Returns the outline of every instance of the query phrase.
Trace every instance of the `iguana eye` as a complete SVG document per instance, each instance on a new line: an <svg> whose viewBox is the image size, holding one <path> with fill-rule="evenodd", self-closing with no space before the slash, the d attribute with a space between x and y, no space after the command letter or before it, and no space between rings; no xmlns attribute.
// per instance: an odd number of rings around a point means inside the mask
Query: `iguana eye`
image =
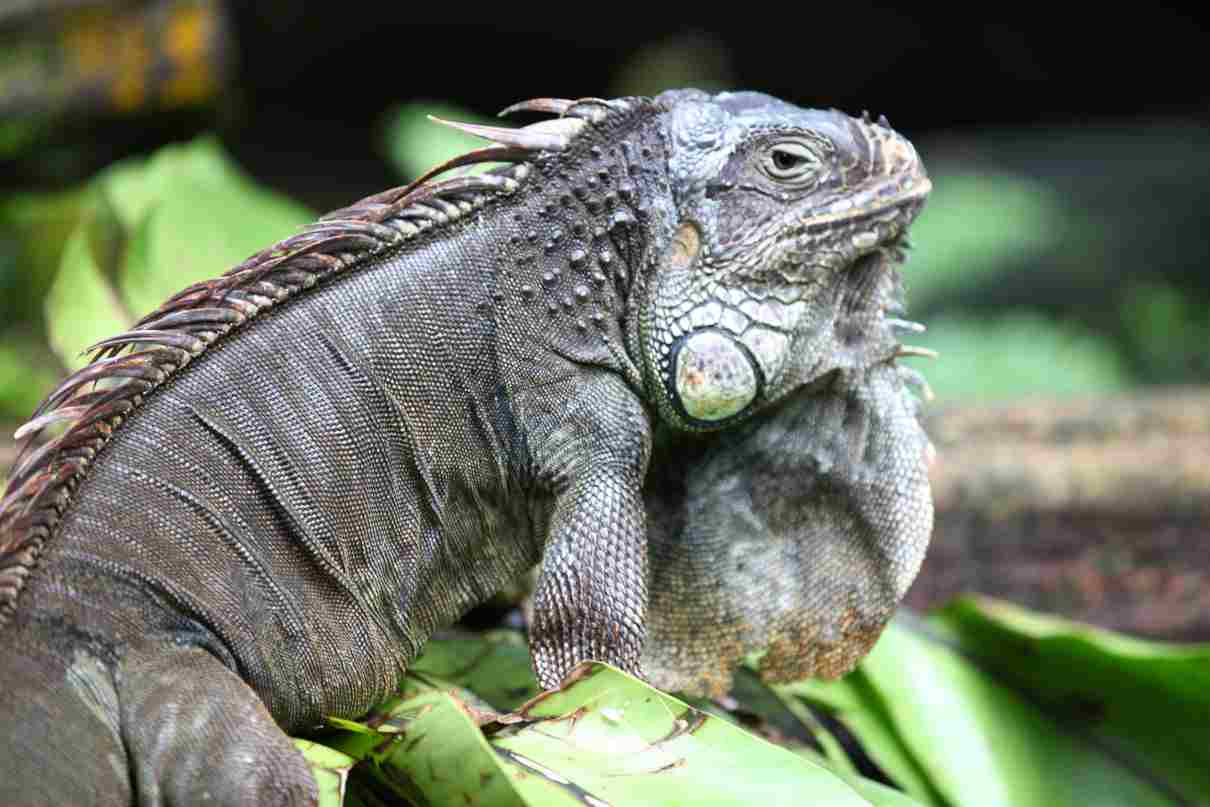
<svg viewBox="0 0 1210 807"><path fill-rule="evenodd" d="M816 157L805 145L791 140L774 144L764 154L761 163L762 169L770 178L783 182L801 182L810 178L818 164Z"/></svg>

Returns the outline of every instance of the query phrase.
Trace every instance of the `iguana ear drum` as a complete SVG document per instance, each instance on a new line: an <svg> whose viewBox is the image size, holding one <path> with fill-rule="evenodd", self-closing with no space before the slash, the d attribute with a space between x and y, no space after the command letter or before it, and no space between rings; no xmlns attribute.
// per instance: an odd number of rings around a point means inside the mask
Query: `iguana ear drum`
<svg viewBox="0 0 1210 807"><path fill-rule="evenodd" d="M702 329L679 338L672 346L671 395L683 417L691 423L709 427L715 427L744 412L760 393L764 380L759 366L747 347L724 332L712 329Z"/></svg>

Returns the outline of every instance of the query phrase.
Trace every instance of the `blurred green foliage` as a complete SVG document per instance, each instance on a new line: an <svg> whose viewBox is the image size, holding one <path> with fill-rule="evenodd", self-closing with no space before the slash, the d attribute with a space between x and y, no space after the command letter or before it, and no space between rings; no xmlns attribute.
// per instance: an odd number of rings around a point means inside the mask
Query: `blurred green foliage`
<svg viewBox="0 0 1210 807"><path fill-rule="evenodd" d="M15 193L0 199L0 330L0 419L19 420L32 410L64 371L86 361L80 352L95 341L117 333L188 284L218 275L262 248L291 234L315 217L313 211L255 184L233 163L215 137L203 137L189 143L164 147L148 158L134 158L114 164L81 189L63 193Z"/></svg>
<svg viewBox="0 0 1210 807"><path fill-rule="evenodd" d="M1210 308L1169 282L1143 281L1129 287L1121 305L1120 318L1125 327L1124 342L1126 349L1141 361L1151 377L1162 379L1187 379L1206 375L1210 367Z"/></svg>
<svg viewBox="0 0 1210 807"><path fill-rule="evenodd" d="M1109 394L1131 386L1130 374L1115 345L1076 321L1063 321L1023 306L1010 307L990 316L974 317L946 303L951 299L977 292L984 285L995 282L1006 266L1030 266L1032 271L1045 271L1044 256L1061 248L1062 235L1071 229L1073 215L1051 189L1037 182L1004 173L949 173L933 171L934 191L910 234L915 248L904 271L910 309L940 312L926 320L928 331L907 341L938 351L940 359L934 363L911 360L926 376L939 402L1000 400L1030 396L1050 397ZM1017 276L1014 282L1029 283L1028 277Z"/></svg>
<svg viewBox="0 0 1210 807"><path fill-rule="evenodd" d="M15 327L21 330L35 330L41 317L41 301L54 277L65 241L74 228L86 201L86 193L81 189L63 192L16 192L0 198L0 331Z"/></svg>
<svg viewBox="0 0 1210 807"><path fill-rule="evenodd" d="M498 126L506 124L448 103L431 101L416 101L393 107L386 113L380 142L380 150L397 171L402 179L410 181L429 169L465 152L488 145L486 140L429 120L430 115L446 120ZM472 173L488 170L493 164L473 165L462 170Z"/></svg>
<svg viewBox="0 0 1210 807"><path fill-rule="evenodd" d="M1063 231L1067 212L1055 194L1042 184L1008 174L945 173L943 157L940 172L926 153L926 165L932 166L933 191L910 234L914 249L905 271L911 306L935 306L950 295L976 287L1005 264L1027 256L1039 256L1056 247Z"/></svg>
<svg viewBox="0 0 1210 807"><path fill-rule="evenodd" d="M0 345L0 417L8 417L13 420L31 413L59 379L61 374L56 363L47 360L45 347L29 339L13 336L6 337Z"/></svg>
<svg viewBox="0 0 1210 807"><path fill-rule="evenodd" d="M257 186L232 164L215 138L204 137L187 144L165 147L149 158L123 161L106 170L90 184L86 209L66 242L57 276L46 298L47 338L66 367L79 366L85 359L79 354L85 347L124 328L185 286L220 274L262 248L293 233L315 216L307 208Z"/></svg>
<svg viewBox="0 0 1210 807"><path fill-rule="evenodd" d="M914 358L907 360L925 375L939 402L987 402L1028 396L1053 397L1108 394L1129 388L1132 383L1123 360L1108 341L1073 323L1059 322L1027 309L1016 309L988 319L945 315L929 320L927 332L906 341L933 349L941 355L935 362Z"/></svg>

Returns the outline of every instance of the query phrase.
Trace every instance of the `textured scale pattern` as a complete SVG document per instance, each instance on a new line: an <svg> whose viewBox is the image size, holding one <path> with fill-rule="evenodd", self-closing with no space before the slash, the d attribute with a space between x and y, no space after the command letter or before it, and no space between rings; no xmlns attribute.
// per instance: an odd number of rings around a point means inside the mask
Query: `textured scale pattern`
<svg viewBox="0 0 1210 807"><path fill-rule="evenodd" d="M34 440L10 474L0 520L0 804L312 803L316 786L284 731L306 732L330 716L356 717L392 691L431 633L540 563L528 634L536 673L548 688L584 659L602 659L666 686L721 693L743 652L764 648L768 676L838 675L867 650L914 574L932 521L923 466L928 449L905 388L919 381L895 361L914 349L899 344L901 283L902 238L930 187L912 147L883 122L794 107L760 94L683 91L648 99L532 99L505 110L555 116L520 129L449 123L491 141L416 180L337 211L216 279L184 289L126 332L96 344L94 362L61 383L20 431ZM438 179L446 170L487 161L505 164L482 175ZM693 345L692 377L676 378L677 348Z"/></svg>

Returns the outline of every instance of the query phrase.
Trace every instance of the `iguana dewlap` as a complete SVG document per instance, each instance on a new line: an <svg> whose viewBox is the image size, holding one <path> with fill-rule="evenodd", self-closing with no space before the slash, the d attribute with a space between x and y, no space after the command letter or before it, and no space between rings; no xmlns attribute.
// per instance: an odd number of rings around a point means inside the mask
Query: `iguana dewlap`
<svg viewBox="0 0 1210 807"><path fill-rule="evenodd" d="M14 468L0 515L0 804L310 803L315 783L284 732L306 731L330 716L356 716L391 692L430 634L541 561L529 637L537 675L550 688L580 660L601 659L665 685L717 693L741 654L764 645L770 675L840 674L867 649L917 568L932 521L923 466L926 449L897 366L900 243L931 187L913 147L885 123L792 106L761 94L682 91L647 98L526 101L514 109L555 116L522 130L464 126L494 142L412 183L340 210L214 280L185 289L126 333L100 343L95 361L62 383L22 431L61 430ZM507 164L486 174L434 180L443 169L487 161ZM777 598L755 607L755 568ZM653 433L663 435L653 469Z"/></svg>

